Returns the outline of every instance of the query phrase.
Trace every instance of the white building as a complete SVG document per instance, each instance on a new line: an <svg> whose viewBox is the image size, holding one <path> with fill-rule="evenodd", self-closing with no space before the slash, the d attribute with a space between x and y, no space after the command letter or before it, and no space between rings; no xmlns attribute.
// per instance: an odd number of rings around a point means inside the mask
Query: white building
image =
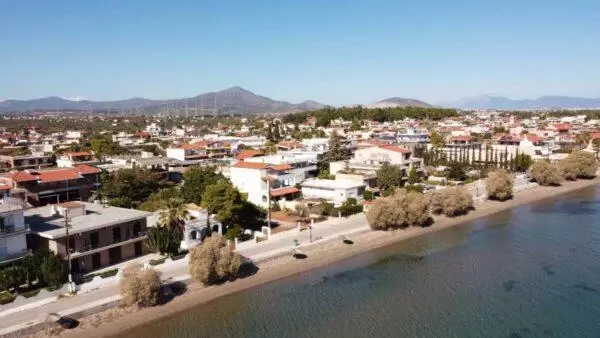
<svg viewBox="0 0 600 338"><path fill-rule="evenodd" d="M294 186L305 178L303 173L294 172L293 168L288 164L279 164L275 165L266 163L256 162L244 161L237 163L230 168L230 178L233 185L242 192L247 194L248 201L263 207L267 207L269 200L274 201L278 201L282 199L292 200L300 190ZM270 190L266 182L270 181Z"/></svg>
<svg viewBox="0 0 600 338"><path fill-rule="evenodd" d="M160 136L162 130L160 126L153 122L145 127L145 131L149 132L152 136L156 137Z"/></svg>
<svg viewBox="0 0 600 338"><path fill-rule="evenodd" d="M337 179L335 180L319 179L314 178L306 180L301 184L303 199L312 199L325 200L337 206L339 206L345 202L348 198L355 198L358 202L362 202L365 190L365 186L362 182L354 180L345 180Z"/></svg>
<svg viewBox="0 0 600 338"><path fill-rule="evenodd" d="M17 199L5 196L0 201L0 264L10 262L21 258L28 253L26 241L26 236L28 229L24 221L24 216L23 203Z"/></svg>

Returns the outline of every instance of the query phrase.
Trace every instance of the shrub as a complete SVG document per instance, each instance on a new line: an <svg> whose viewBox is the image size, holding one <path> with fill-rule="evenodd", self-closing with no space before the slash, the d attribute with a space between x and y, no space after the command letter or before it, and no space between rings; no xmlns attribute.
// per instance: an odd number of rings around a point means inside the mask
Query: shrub
<svg viewBox="0 0 600 338"><path fill-rule="evenodd" d="M148 231L147 237L144 242L149 251L156 253L160 253L162 255L172 253L177 253L180 245L181 239L179 231L174 229L170 229L166 227L150 227Z"/></svg>
<svg viewBox="0 0 600 338"><path fill-rule="evenodd" d="M306 218L310 216L310 211L306 204L302 202L297 202L295 205L294 211L297 216L301 218Z"/></svg>
<svg viewBox="0 0 600 338"><path fill-rule="evenodd" d="M456 162L451 162L448 166L446 174L446 178L450 180L461 181L465 180L467 178L465 170L465 166L466 167L464 163Z"/></svg>
<svg viewBox="0 0 600 338"><path fill-rule="evenodd" d="M47 256L43 261L41 265L41 270L44 281L50 289L58 289L66 282L67 278L67 268L66 263L60 256L54 255Z"/></svg>
<svg viewBox="0 0 600 338"><path fill-rule="evenodd" d="M238 225L234 225L234 226L228 228L225 234L225 237L228 239L233 240L241 235L243 232L242 228Z"/></svg>
<svg viewBox="0 0 600 338"><path fill-rule="evenodd" d="M329 215L332 217L339 217L340 213L340 208L334 207L332 207L332 208Z"/></svg>
<svg viewBox="0 0 600 338"><path fill-rule="evenodd" d="M563 179L560 169L555 165L550 164L549 161L541 160L537 161L531 166L530 173L534 181L543 186L553 186L560 185L560 183Z"/></svg>
<svg viewBox="0 0 600 338"><path fill-rule="evenodd" d="M120 292L125 306L137 305L142 306L152 306L157 304L159 299L160 283L160 273L151 268L142 268L130 265L124 268L120 283Z"/></svg>
<svg viewBox="0 0 600 338"><path fill-rule="evenodd" d="M170 257L172 261L178 260L184 258L188 253L189 252L186 251L182 252L176 255L171 255Z"/></svg>
<svg viewBox="0 0 600 338"><path fill-rule="evenodd" d="M595 177L598 165L595 154L583 151L577 151L572 153L559 164L559 165L564 177L569 180L575 180L581 178L586 179Z"/></svg>
<svg viewBox="0 0 600 338"><path fill-rule="evenodd" d="M399 228L404 228L410 226L423 226L427 224L429 220L429 215L428 204L425 195L417 192L408 192L404 189L397 189L394 194L389 197L376 199L373 203L366 216L368 223L373 230L385 230Z"/></svg>
<svg viewBox="0 0 600 338"><path fill-rule="evenodd" d="M408 192L412 192L423 193L424 188L422 185L408 184L410 185L406 185L405 188Z"/></svg>
<svg viewBox="0 0 600 338"><path fill-rule="evenodd" d="M19 266L8 266L0 271L0 290L6 290L10 289L15 288L15 289L22 285L26 283L27 279L27 275L25 270Z"/></svg>
<svg viewBox="0 0 600 338"><path fill-rule="evenodd" d="M100 273L96 275L99 276L102 278L108 278L114 276L118 273L118 269L111 269L106 271Z"/></svg>
<svg viewBox="0 0 600 338"><path fill-rule="evenodd" d="M443 214L449 217L452 217L468 213L473 207L473 198L471 193L463 187L454 187L441 190L436 190L429 194L429 206L432 213L437 214Z"/></svg>
<svg viewBox="0 0 600 338"><path fill-rule="evenodd" d="M348 198L342 205L339 209L341 213L341 215L345 217L348 216L359 213L363 211L363 206L357 204L357 200L354 198Z"/></svg>
<svg viewBox="0 0 600 338"><path fill-rule="evenodd" d="M12 295L8 292L0 292L0 305L3 305L11 303L15 300L16 297Z"/></svg>
<svg viewBox="0 0 600 338"><path fill-rule="evenodd" d="M486 184L486 188L488 199L491 199L503 201L512 198L513 186L514 183L512 178L509 174L505 169L499 169L489 173Z"/></svg>
<svg viewBox="0 0 600 338"><path fill-rule="evenodd" d="M242 263L242 259L239 254L231 251L226 245L226 240L222 237L209 237L200 245L194 248L190 251L189 272L194 281L207 285L214 284L231 278L236 276Z"/></svg>
<svg viewBox="0 0 600 338"><path fill-rule="evenodd" d="M368 191L365 191L363 196L365 200L370 201L374 199L374 195L372 191L366 190Z"/></svg>
<svg viewBox="0 0 600 338"><path fill-rule="evenodd" d="M159 259L153 259L149 261L149 265L154 266L162 264L166 261L166 258L163 258Z"/></svg>

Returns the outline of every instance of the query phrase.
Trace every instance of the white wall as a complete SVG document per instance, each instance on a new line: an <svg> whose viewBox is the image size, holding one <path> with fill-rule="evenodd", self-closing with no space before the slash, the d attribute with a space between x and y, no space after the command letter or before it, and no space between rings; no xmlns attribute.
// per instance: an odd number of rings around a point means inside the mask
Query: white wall
<svg viewBox="0 0 600 338"><path fill-rule="evenodd" d="M166 156L169 158L171 158L176 159L181 161L185 161L185 149L175 148L167 148L166 152Z"/></svg>
<svg viewBox="0 0 600 338"><path fill-rule="evenodd" d="M242 168L237 168L233 166L230 169L230 180L235 187L242 192L247 194L249 202L265 207L268 205L267 202L263 202L262 196L267 196L267 184L261 179L266 175L265 170Z"/></svg>

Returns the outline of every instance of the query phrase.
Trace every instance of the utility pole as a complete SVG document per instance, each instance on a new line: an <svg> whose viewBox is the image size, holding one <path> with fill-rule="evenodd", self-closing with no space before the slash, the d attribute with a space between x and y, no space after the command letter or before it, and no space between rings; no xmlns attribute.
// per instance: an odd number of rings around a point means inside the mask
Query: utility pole
<svg viewBox="0 0 600 338"><path fill-rule="evenodd" d="M68 281L69 285L68 286L69 290L71 293L75 292L75 289L72 278L72 272L71 274L72 269L71 262L70 247L69 226L70 228L69 221L69 210L70 209L66 208L64 210L66 238L66 249L68 264Z"/></svg>

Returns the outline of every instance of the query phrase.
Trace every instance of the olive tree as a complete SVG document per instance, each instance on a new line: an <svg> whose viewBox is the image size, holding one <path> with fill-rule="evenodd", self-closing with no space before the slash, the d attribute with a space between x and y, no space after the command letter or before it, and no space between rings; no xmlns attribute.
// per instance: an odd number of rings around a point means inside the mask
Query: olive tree
<svg viewBox="0 0 600 338"><path fill-rule="evenodd" d="M555 186L560 185L561 181L563 181L563 177L561 171L558 166L552 164L545 160L541 160L536 162L530 167L530 172L532 179L540 185L545 186Z"/></svg>
<svg viewBox="0 0 600 338"><path fill-rule="evenodd" d="M514 181L508 172L504 169L499 169L490 173L489 173L486 184L486 188L488 199L498 200L503 201L512 198Z"/></svg>
<svg viewBox="0 0 600 338"><path fill-rule="evenodd" d="M161 284L160 277L160 273L151 268L140 268L139 266L129 265L124 268L122 274L119 284L123 304L127 306L135 305L142 306L153 306L157 304L159 300L159 293Z"/></svg>
<svg viewBox="0 0 600 338"><path fill-rule="evenodd" d="M586 151L577 151L572 153L566 158L559 163L560 168L565 179L571 180L582 179L587 179L595 177L598 169L598 163L594 154Z"/></svg>
<svg viewBox="0 0 600 338"><path fill-rule="evenodd" d="M468 190L463 187L453 187L435 191L429 194L429 206L432 213L438 215L443 214L449 217L467 214L473 207L473 196Z"/></svg>
<svg viewBox="0 0 600 338"><path fill-rule="evenodd" d="M237 275L242 263L242 258L240 254L233 252L227 247L225 238L218 236L214 236L208 238L200 245L190 251L189 266L189 271L191 276L194 281L201 283L205 285L209 285L224 281Z"/></svg>
<svg viewBox="0 0 600 338"><path fill-rule="evenodd" d="M386 230L400 228L405 228L409 226L423 226L427 224L429 220L429 213L427 200L424 194L416 192L408 192L404 189L396 189L395 193L389 197L376 199L366 215L368 223L373 230Z"/></svg>

